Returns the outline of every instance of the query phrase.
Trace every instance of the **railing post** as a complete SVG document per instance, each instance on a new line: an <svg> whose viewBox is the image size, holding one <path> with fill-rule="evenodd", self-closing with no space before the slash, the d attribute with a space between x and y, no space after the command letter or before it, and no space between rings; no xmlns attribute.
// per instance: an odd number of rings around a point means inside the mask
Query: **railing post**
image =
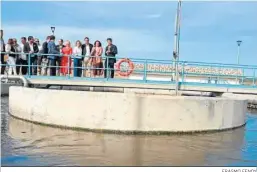
<svg viewBox="0 0 257 172"><path fill-rule="evenodd" d="M107 81L109 78L110 73L109 68L109 58L110 57L106 56L106 61L107 59L106 63L107 69L106 67L107 75Z"/></svg>
<svg viewBox="0 0 257 172"><path fill-rule="evenodd" d="M145 60L144 67L144 74L143 81L146 82L147 82L147 77L148 65L147 60Z"/></svg>
<svg viewBox="0 0 257 172"><path fill-rule="evenodd" d="M28 59L28 74L30 78L31 76L31 54L29 52Z"/></svg>
<svg viewBox="0 0 257 172"><path fill-rule="evenodd" d="M237 68L236 72L237 70L236 77L236 84L239 84L239 75L238 77L239 73L239 68L237 64Z"/></svg>
<svg viewBox="0 0 257 172"><path fill-rule="evenodd" d="M182 65L182 75L181 73L182 77L182 82L184 82L184 74L185 62L183 62Z"/></svg>
<svg viewBox="0 0 257 172"><path fill-rule="evenodd" d="M223 69L219 67L218 68L218 75L217 80L215 84L220 84L220 81L219 83L220 79L220 71Z"/></svg>
<svg viewBox="0 0 257 172"><path fill-rule="evenodd" d="M179 78L178 74L179 76L178 67L178 62L176 59L175 64L175 70L176 76L175 74L176 78L176 87L175 85L176 89L175 87L176 96L178 96L178 91L179 87L178 89L179 85Z"/></svg>
<svg viewBox="0 0 257 172"><path fill-rule="evenodd" d="M257 85L255 83L255 69L253 69L253 86Z"/></svg>
<svg viewBox="0 0 257 172"><path fill-rule="evenodd" d="M245 85L244 84L244 69L242 67L242 77L241 84Z"/></svg>
<svg viewBox="0 0 257 172"><path fill-rule="evenodd" d="M84 70L86 70L84 69L86 67L84 66L84 59L85 59L85 55L84 58L83 58L83 54L81 58L81 63L82 65L81 65L82 68L81 68L81 76L82 78L84 77ZM82 59L83 58L83 59Z"/></svg>
<svg viewBox="0 0 257 172"><path fill-rule="evenodd" d="M70 78L70 67L71 63L70 65L71 57L72 56L68 55L68 78Z"/></svg>

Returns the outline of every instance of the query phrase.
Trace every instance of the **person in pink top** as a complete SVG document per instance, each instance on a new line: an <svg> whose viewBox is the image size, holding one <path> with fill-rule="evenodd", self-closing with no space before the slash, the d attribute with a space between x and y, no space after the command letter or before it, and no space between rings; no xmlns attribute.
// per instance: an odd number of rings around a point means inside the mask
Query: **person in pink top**
<svg viewBox="0 0 257 172"><path fill-rule="evenodd" d="M63 56L61 59L61 64L60 71L61 75L66 76L64 75L71 74L71 69L69 69L71 66L71 59L70 55L73 53L70 43L70 41L66 41L65 43L65 47L61 49L61 54L62 52Z"/></svg>
<svg viewBox="0 0 257 172"><path fill-rule="evenodd" d="M97 40L96 42L95 40L94 46L91 53L92 59L93 70L93 74L94 78L96 75L97 77L101 76L103 72L103 71L102 67L103 69L102 57L103 49L101 45L101 42Z"/></svg>

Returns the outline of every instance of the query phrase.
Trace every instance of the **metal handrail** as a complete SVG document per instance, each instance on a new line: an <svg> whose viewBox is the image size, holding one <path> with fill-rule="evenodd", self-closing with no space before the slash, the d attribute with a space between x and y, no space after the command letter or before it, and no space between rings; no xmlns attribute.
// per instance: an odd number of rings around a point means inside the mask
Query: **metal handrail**
<svg viewBox="0 0 257 172"><path fill-rule="evenodd" d="M180 83L187 82L187 77L199 77L204 79L209 78L217 77L215 84L219 84L221 80L228 79L236 79L236 82L244 83L244 80L252 81L252 85L256 86L257 77L257 65L238 65L230 64L212 63L200 62L178 61L174 62L177 67L173 68L173 61L164 60L144 59L140 59L130 58L135 64L134 73L138 74L143 75L142 82L148 82L148 78L152 76L157 74L163 76L170 76L172 79L172 74L178 73L176 79L171 81L176 81L178 85ZM32 54L26 53L11 53L14 54L23 55L27 55L29 63L28 65L8 65L11 66L26 66L30 69L33 68L38 67L43 67L43 65L34 64L30 64L30 55ZM36 53L33 55L42 56L67 56L73 59L76 58L81 59L83 56L73 55L55 54L46 54ZM71 66L69 65L68 70L78 69L87 70L91 68L84 66ZM109 66L106 66L102 68L93 68L96 69L105 69L108 71L106 80L108 81L110 77L109 75L109 71L117 70L109 68ZM102 56L102 59L107 61L107 65L108 63L109 57ZM115 58L118 60L123 58L120 57L110 57ZM47 68L52 68L57 66L51 66L48 65ZM29 69L28 75L30 78L31 74ZM91 56L84 56L86 59ZM62 68L67 66L58 66ZM69 79L70 75L66 78ZM5 66L3 63L1 66ZM6 54L11 54L9 53L3 53ZM182 77L182 81L180 80Z"/></svg>
<svg viewBox="0 0 257 172"><path fill-rule="evenodd" d="M2 79L15 80L20 80L24 83L23 84L24 87L28 87L28 85L29 85L27 80L24 76L14 75L1 75L0 77L1 81Z"/></svg>
<svg viewBox="0 0 257 172"><path fill-rule="evenodd" d="M253 68L257 69L257 65L252 65L234 64L229 64L217 63L205 62L187 61L181 61L165 60L161 60L142 58L130 58L129 56L129 59L135 62L142 62L146 61L150 64L152 63L165 64L172 65L174 61L175 62L179 64L191 65L204 66L222 67L239 68L245 68L245 67L249 68ZM1 54L5 54L24 55L33 55L31 54L38 56L60 56L60 57L64 56L68 56L74 59L75 58L80 58L78 59L92 57L94 56L86 56L73 54L69 55L59 54L52 54L34 53L13 53L1 52ZM122 59L125 57L117 56L113 57L107 56L102 56L103 60L110 58Z"/></svg>

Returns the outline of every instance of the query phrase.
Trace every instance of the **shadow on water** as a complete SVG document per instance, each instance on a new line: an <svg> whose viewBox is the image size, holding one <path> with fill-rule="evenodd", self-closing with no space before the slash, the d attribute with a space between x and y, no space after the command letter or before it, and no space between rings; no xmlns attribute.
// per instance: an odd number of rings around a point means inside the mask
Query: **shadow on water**
<svg viewBox="0 0 257 172"><path fill-rule="evenodd" d="M246 127L224 132L208 134L160 136L154 135L124 135L106 134L76 131L48 127L37 125L12 118L7 115L6 109L2 118L2 133L2 165L5 166L43 166L54 165L61 166L65 165L74 166L105 166L109 165L118 166L190 166L212 165L211 166L247 165L254 166L257 162L257 139L256 135L257 125L257 115L248 115L248 122ZM137 128L141 125L139 121Z"/></svg>

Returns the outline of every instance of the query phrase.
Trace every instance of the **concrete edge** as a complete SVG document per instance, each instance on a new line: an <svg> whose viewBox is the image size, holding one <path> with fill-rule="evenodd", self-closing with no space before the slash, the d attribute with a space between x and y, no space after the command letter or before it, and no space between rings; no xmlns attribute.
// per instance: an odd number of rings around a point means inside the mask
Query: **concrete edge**
<svg viewBox="0 0 257 172"><path fill-rule="evenodd" d="M43 126L48 127L57 128L67 130L71 130L88 132L101 133L107 134L132 135L189 135L206 134L217 133L229 131L244 127L246 125L246 121L243 125L234 127L233 128L229 128L213 130L193 131L157 131L137 131L133 130L129 131L113 130L109 130L103 129L105 130L99 129L95 129L76 127L71 127L60 125L52 124L48 124L40 122L32 121L18 117L14 116L9 111L8 114L12 117L16 119L34 124Z"/></svg>

